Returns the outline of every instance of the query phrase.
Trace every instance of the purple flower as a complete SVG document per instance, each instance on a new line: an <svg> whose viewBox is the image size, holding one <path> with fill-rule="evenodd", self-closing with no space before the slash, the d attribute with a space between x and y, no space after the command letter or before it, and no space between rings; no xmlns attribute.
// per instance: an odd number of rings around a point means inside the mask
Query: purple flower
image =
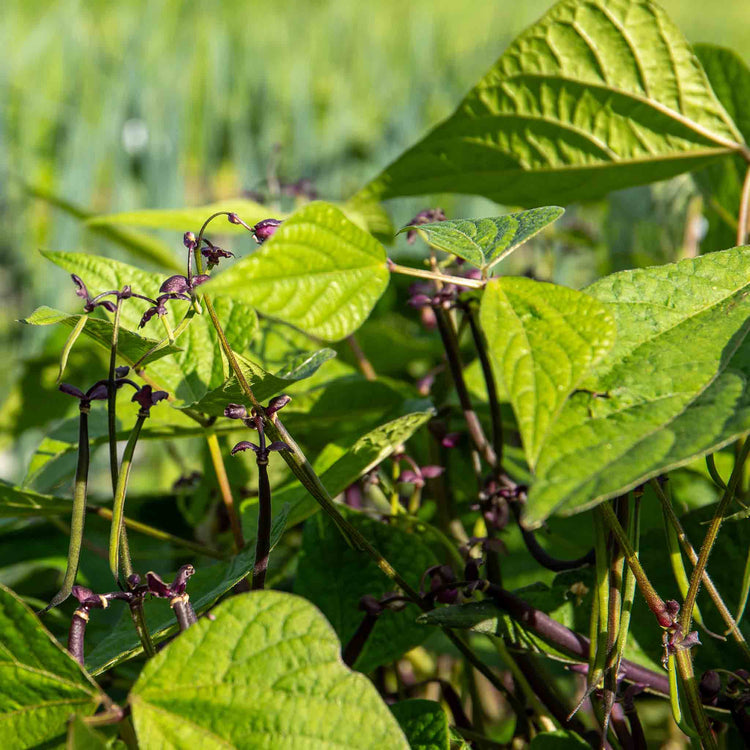
<svg viewBox="0 0 750 750"><path fill-rule="evenodd" d="M191 288L191 284L185 276L179 275L173 275L164 281L159 290L160 292L170 294L188 294Z"/></svg>
<svg viewBox="0 0 750 750"><path fill-rule="evenodd" d="M154 391L150 385L143 385L132 397L131 402L137 402L141 407L141 414L148 416L150 413L150 409L160 401L168 398L167 392L163 391Z"/></svg>
<svg viewBox="0 0 750 750"><path fill-rule="evenodd" d="M435 208L433 209L426 209L418 213L406 226L422 225L428 223L445 221L446 217L444 211L440 208ZM409 244L413 244L417 236L417 230L413 229L407 232L407 241Z"/></svg>
<svg viewBox="0 0 750 750"><path fill-rule="evenodd" d="M104 296L114 295L118 295L117 291L108 292L93 298L88 291L86 286L80 277L74 274L70 275L76 287L76 295L85 300L84 311L88 313L92 312L96 307L100 306L113 314L116 310L116 305L112 301L103 299ZM129 297L130 288L125 286L123 293L127 292Z"/></svg>
<svg viewBox="0 0 750 750"><path fill-rule="evenodd" d="M166 598L171 599L177 596L181 596L185 593L188 579L195 573L194 565L188 564L180 568L174 581L170 584L165 583L161 577L156 573L149 571L146 576L149 593L159 598Z"/></svg>
<svg viewBox="0 0 750 750"><path fill-rule="evenodd" d="M209 271L220 263L220 259L225 258L234 257L233 253L226 251L219 247L214 245L207 240L205 240L208 246L202 249L201 254L206 258Z"/></svg>
<svg viewBox="0 0 750 750"><path fill-rule="evenodd" d="M104 400L108 398L108 381L101 380L96 383L85 393L80 389L75 386L65 383L61 383L58 387L60 391L79 399L81 409L89 408L92 400ZM126 383L133 385L132 381L125 379L119 379L114 382L117 389Z"/></svg>
<svg viewBox="0 0 750 750"><path fill-rule="evenodd" d="M260 245L273 235L282 222L281 220L270 218L257 222L251 230L255 238L256 242Z"/></svg>
<svg viewBox="0 0 750 750"><path fill-rule="evenodd" d="M438 477L445 471L444 467L431 465L420 467L412 463L413 470L406 470L401 473L398 479L398 482L412 484L420 488L425 486L425 479L429 479Z"/></svg>
<svg viewBox="0 0 750 750"><path fill-rule="evenodd" d="M230 403L225 407L224 416L231 419L248 419L248 413L246 408L243 404Z"/></svg>
<svg viewBox="0 0 750 750"><path fill-rule="evenodd" d="M267 416L271 417L287 405L292 400L290 396L284 394L271 398L265 411Z"/></svg>

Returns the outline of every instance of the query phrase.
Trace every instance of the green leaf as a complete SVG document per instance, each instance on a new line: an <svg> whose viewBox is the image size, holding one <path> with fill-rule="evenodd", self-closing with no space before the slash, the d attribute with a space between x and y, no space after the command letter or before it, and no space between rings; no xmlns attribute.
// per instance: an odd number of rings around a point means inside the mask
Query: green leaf
<svg viewBox="0 0 750 750"><path fill-rule="evenodd" d="M289 594L273 591L264 591L235 597L215 608L216 621L200 620L155 657L145 667L129 696L135 728L142 749L171 747L270 747L294 750L328 746L351 748L409 748L397 723L368 679L347 669L340 660L340 646L331 627L310 603Z"/></svg>
<svg viewBox="0 0 750 750"><path fill-rule="evenodd" d="M477 219L462 219L408 226L401 229L399 233L416 229L432 247L464 259L485 273L509 255L517 248L564 214L564 209L554 206L549 206L496 217Z"/></svg>
<svg viewBox="0 0 750 750"><path fill-rule="evenodd" d="M272 237L256 252L215 277L202 288L207 293L225 294L233 299L252 305L263 314L286 322L309 334L332 342L346 337L362 324L385 289L389 280L384 249L374 238L348 220L341 210L329 204L316 202L304 206L283 223Z"/></svg>
<svg viewBox="0 0 750 750"><path fill-rule="evenodd" d="M65 736L67 721L72 714L91 715L105 698L97 686L81 669L75 661L55 640L29 608L10 590L0 585L0 707L0 733L4 747L30 748Z"/></svg>
<svg viewBox="0 0 750 750"><path fill-rule="evenodd" d="M601 197L611 190L661 180L702 166L716 158L744 148L742 136L718 100L684 37L659 7L646 0L563 0L551 8L538 22L521 34L449 117L393 163L360 194L360 200L444 192L478 194L503 204L529 206Z"/></svg>
<svg viewBox="0 0 750 750"><path fill-rule="evenodd" d="M306 521L294 592L315 603L328 618L344 645L355 633L364 616L358 605L362 596L371 595L377 598L393 590L393 583L372 560L364 558L361 552L350 547L336 526L325 514L320 513ZM417 535L342 508L347 518L406 579L414 588L418 588L424 570L438 562L434 554ZM393 661L425 640L430 632L415 623L413 610L409 607L400 612L386 611L380 616L354 665L359 671L369 672L379 666ZM332 575L322 576L320 571L331 571Z"/></svg>
<svg viewBox="0 0 750 750"><path fill-rule="evenodd" d="M212 605L252 570L255 560L255 541L251 540L240 553L229 560L197 568L188 585L190 600L196 612L201 612ZM142 646L134 630L129 612L124 612L117 624L86 658L87 669L95 675L105 671L143 652ZM147 625L155 644L176 633L177 624L173 613L163 600L149 599L144 604ZM271 550L277 545L286 525L288 508L284 507L274 518L271 531ZM167 580L173 580L168 576L162 576Z"/></svg>
<svg viewBox="0 0 750 750"><path fill-rule="evenodd" d="M450 741L448 723L448 717L439 702L429 700L414 699L397 702L390 707L392 711L408 740L411 750L450 750Z"/></svg>
<svg viewBox="0 0 750 750"><path fill-rule="evenodd" d="M497 376L509 397L514 410L529 466L534 467L567 398L577 388L588 371L615 343L615 321L606 306L586 294L562 287L523 278L506 277L494 280L488 284L483 295L480 316Z"/></svg>
<svg viewBox="0 0 750 750"><path fill-rule="evenodd" d="M742 185L749 164L740 155L711 164L693 175L704 199L706 217L709 223L709 231L701 243L703 247L713 251L736 245L737 217L741 199ZM742 58L732 50L708 44L699 44L694 48L715 93L747 141L750 137L750 71Z"/></svg>
<svg viewBox="0 0 750 750"><path fill-rule="evenodd" d="M408 440L415 432L432 418L434 411L430 410L409 413L381 425L361 437L350 447L331 465L321 472L316 466L322 482L332 497L341 493L349 486L392 454L397 448ZM319 509L318 504L296 480L294 483L274 491L273 498L274 508L288 503L290 507L289 520L290 525L295 525L304 520ZM248 505L243 504L243 516Z"/></svg>
<svg viewBox="0 0 750 750"><path fill-rule="evenodd" d="M70 500L41 494L14 486L0 479L0 518L41 517L54 516L71 513L72 504Z"/></svg>
<svg viewBox="0 0 750 750"><path fill-rule="evenodd" d="M591 746L575 732L568 730L558 730L550 732L543 732L535 736L530 743L530 750L584 750Z"/></svg>
<svg viewBox="0 0 750 750"><path fill-rule="evenodd" d="M235 213L244 221L251 226L263 219L271 217L272 212L267 207L246 199L232 199L194 208L170 209L150 209L95 216L86 221L89 227L100 227L114 225L127 225L185 232L190 230L196 233L207 219L214 213L222 211ZM209 227L208 232L224 234L247 234L247 230L242 226L229 223L226 217L217 217ZM274 218L283 218L281 214L273 213Z"/></svg>
<svg viewBox="0 0 750 750"><path fill-rule="evenodd" d="M314 374L321 365L337 355L333 350L325 348L300 359L275 375L267 372L257 365L243 357L236 355L242 371L256 398L263 402L280 392L290 385ZM208 392L196 403L186 405L210 416L223 416L224 410L228 403L244 403L248 408L252 406L239 385L235 375L233 375L219 387Z"/></svg>
<svg viewBox="0 0 750 750"><path fill-rule="evenodd" d="M219 387L228 375L218 340L208 315L194 315L183 335L175 341L180 350L174 357L165 357L151 364L147 371L150 378L181 402L194 403L204 396L210 389ZM43 256L70 273L79 274L92 294L111 289L119 289L128 284L137 292L154 299L159 295L159 288L166 278L163 274L150 273L109 258L66 252L43 252ZM226 332L230 345L240 354L247 348L257 328L257 318L254 309L226 298L217 298L213 303L221 321L227 323ZM137 330L142 315L149 304L138 300L129 300L120 313L122 329L132 331ZM169 303L169 314L174 328L188 309L188 302L173 301ZM161 339L164 331L156 317L147 323L143 330Z"/></svg>
<svg viewBox="0 0 750 750"><path fill-rule="evenodd" d="M572 514L625 491L657 475L687 463L745 435L750 429L750 347L746 344L750 323L750 247L733 249L658 267L622 272L603 278L584 291L609 307L617 323L617 343L565 405L556 423L552 425L536 466L536 478L528 495L527 522L535 526L556 510Z"/></svg>
<svg viewBox="0 0 750 750"><path fill-rule="evenodd" d="M133 256L173 271L180 271L183 265L169 245L156 238L144 233L102 224L88 225L89 230L128 250ZM32 195L43 200L60 209L69 215L85 222L92 219L94 215L75 204L52 193L43 187L26 185L26 190Z"/></svg>
<svg viewBox="0 0 750 750"><path fill-rule="evenodd" d="M155 352L148 354L159 342L153 339L146 338L126 329L122 329L119 333L118 342L118 352L122 360L131 366L143 358L143 364L147 365L161 358L181 351L178 345L167 345ZM28 325L43 326L61 323L70 328L74 328L83 315L66 313L46 306L38 307L29 317L19 321ZM110 350L113 331L113 323L109 320L89 316L82 333L106 349Z"/></svg>
<svg viewBox="0 0 750 750"><path fill-rule="evenodd" d="M75 716L69 725L67 739L66 750L105 750L111 746L111 744L104 735L87 725L80 717Z"/></svg>

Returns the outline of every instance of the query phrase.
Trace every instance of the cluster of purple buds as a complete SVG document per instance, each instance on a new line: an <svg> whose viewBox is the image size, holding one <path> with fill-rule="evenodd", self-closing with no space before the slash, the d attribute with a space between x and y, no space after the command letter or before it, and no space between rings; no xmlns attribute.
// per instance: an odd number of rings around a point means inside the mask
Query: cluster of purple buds
<svg viewBox="0 0 750 750"><path fill-rule="evenodd" d="M291 451L290 447L282 441L275 441L266 446L263 424L263 417L253 409L250 415L243 404L229 403L224 411L224 416L233 419L240 419L248 428L258 430L259 436L259 446L249 441L240 441L231 449L231 455L250 449L256 454L258 464L267 464L270 452L286 450ZM273 419L274 415L291 401L291 397L283 394L270 400L268 405L264 410L266 418Z"/></svg>
<svg viewBox="0 0 750 750"><path fill-rule="evenodd" d="M444 211L440 208L434 208L430 209L426 209L418 213L406 226L423 225L423 224L446 221L446 217ZM412 229L407 232L406 239L409 244L414 244L418 233L416 229Z"/></svg>
<svg viewBox="0 0 750 750"><path fill-rule="evenodd" d="M430 594L439 602L445 604L453 604L457 601L459 593L458 581L452 568L447 565L436 565L427 569L423 577L429 576L430 580Z"/></svg>
<svg viewBox="0 0 750 750"><path fill-rule="evenodd" d="M425 480L435 478L439 476L445 471L445 467L434 465L418 466L414 460L405 454L397 454L393 459L397 461L405 460L412 468L401 472L398 478L398 482L402 483L411 484L418 488L425 487Z"/></svg>
<svg viewBox="0 0 750 750"><path fill-rule="evenodd" d="M208 274L198 274L189 278L181 275L174 275L165 280L160 288L161 295L155 300L149 300L153 304L143 315L139 324L139 328L144 327L154 315L162 316L167 314L166 301L177 299L190 301L193 289L211 279Z"/></svg>
<svg viewBox="0 0 750 750"><path fill-rule="evenodd" d="M89 314L97 307L102 307L111 313L115 312L117 307L116 303L110 300L104 299L107 297L114 297L118 300L128 299L133 296L139 297L142 295L135 295L132 291L129 285L124 286L122 290L113 290L107 291L95 296L91 295L81 278L75 274L71 274L71 278L76 286L76 295L85 300L84 311Z"/></svg>
<svg viewBox="0 0 750 750"><path fill-rule="evenodd" d="M185 630L198 621L186 590L188 580L195 572L193 565L187 564L180 568L174 581L170 584L165 583L159 575L151 571L146 574L148 592L158 598L168 599L170 606L174 612L181 630Z"/></svg>

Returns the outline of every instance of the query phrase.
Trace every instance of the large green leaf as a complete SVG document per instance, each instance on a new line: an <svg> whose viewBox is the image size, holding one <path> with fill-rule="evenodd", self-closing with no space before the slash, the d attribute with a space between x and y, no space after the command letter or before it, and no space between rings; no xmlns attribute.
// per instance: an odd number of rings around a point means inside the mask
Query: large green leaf
<svg viewBox="0 0 750 750"><path fill-rule="evenodd" d="M255 560L255 543L252 539L240 553L229 560L197 568L188 585L190 600L196 612L201 612L212 605L252 570ZM129 612L124 612L119 621L103 640L99 642L86 659L87 669L93 674L98 674L143 652L142 646L134 630ZM145 600L144 607L148 629L154 641L158 643L176 632L177 624L173 612L163 600ZM287 517L287 507L274 517L271 532L271 550L277 544L285 528ZM168 575L164 575L165 580L173 580Z"/></svg>
<svg viewBox="0 0 750 750"><path fill-rule="evenodd" d="M431 408L423 411L408 413L379 426L358 439L347 449L342 449L340 456L323 470L316 463L315 468L332 498L341 493L349 486L388 457L432 417L434 412ZM288 503L290 507L289 518L290 525L294 525L307 518L319 508L318 504L300 484L296 481L291 484L274 491L273 502L276 508ZM248 514L255 506L255 502L251 505L247 503L243 504L243 516Z"/></svg>
<svg viewBox="0 0 750 750"><path fill-rule="evenodd" d="M743 147L743 138L712 90L699 63L683 36L660 8L647 0L564 0L518 37L450 117L394 162L363 191L362 199L445 192L479 194L501 203L528 206L595 198L622 187L661 180L696 168Z"/></svg>
<svg viewBox="0 0 750 750"><path fill-rule="evenodd" d="M750 248L736 248L668 265L613 274L586 288L586 293L609 306L617 322L617 343L566 403L556 423L552 425L536 465L536 478L530 490L527 506L528 524L537 525L558 508L565 513L576 512L627 490L656 475L686 463L745 435L750 429L750 348L747 343L750 320Z"/></svg>
<svg viewBox="0 0 750 750"><path fill-rule="evenodd" d="M746 160L739 155L713 163L694 175L695 180L703 195L705 205L704 212L709 224L708 232L701 245L708 250L719 250L736 244L737 227L743 180L748 167ZM743 59L732 50L708 44L695 45L695 52L702 64L714 91L746 140L750 139L750 70Z"/></svg>
<svg viewBox="0 0 750 750"><path fill-rule="evenodd" d="M91 715L105 697L96 685L42 625L29 608L8 589L0 584L0 693L0 733L4 748L27 748L39 746L48 741L64 739L66 731L66 723L72 714Z"/></svg>
<svg viewBox="0 0 750 750"><path fill-rule="evenodd" d="M615 342L615 321L604 304L581 292L524 278L505 277L490 282L484 292L481 308L481 320L497 375L513 406L529 466L533 468L567 398L579 385L593 364L603 357Z"/></svg>
<svg viewBox="0 0 750 750"><path fill-rule="evenodd" d="M351 547L327 515L319 513L306 522L294 591L314 603L326 615L344 645L354 635L365 614L357 607L362 596L369 595L379 598L393 589L393 582L370 560L363 557L362 552ZM346 517L405 578L414 588L418 588L423 573L438 562L434 554L417 535L353 511L344 511ZM394 661L407 651L422 643L429 634L428 630L415 623L415 611L411 606L400 612L386 611L380 616L354 665L359 671L369 672L379 666ZM331 575L323 576L320 571L330 571Z"/></svg>
<svg viewBox="0 0 750 750"><path fill-rule="evenodd" d="M501 261L521 245L564 214L564 209L554 206L548 206L492 218L451 220L404 227L399 233L416 229L430 245L437 249L460 257L485 272Z"/></svg>
<svg viewBox="0 0 750 750"><path fill-rule="evenodd" d="M238 596L224 603L215 610L216 621L200 620L147 664L130 694L133 719L140 746L145 750L168 747L235 748L277 748L285 750L306 750L320 747L409 749L397 722L366 677L350 671L341 663L339 642L329 624L309 602L284 592L264 591Z"/></svg>
<svg viewBox="0 0 750 750"><path fill-rule="evenodd" d="M307 333L331 341L342 339L356 330L367 317L387 286L389 277L384 249L374 238L348 220L338 207L317 202L305 206L293 214L257 252L240 261L205 285L206 293L222 294L254 306L260 313L285 321Z"/></svg>
<svg viewBox="0 0 750 750"><path fill-rule="evenodd" d="M278 213L272 213L267 207L246 199L232 199L194 208L168 209L150 209L95 216L88 219L87 225L93 228L115 225L127 225L185 232L190 230L196 233L203 224L212 214L223 211L235 213L248 224L252 225L263 219L271 217L281 218ZM217 217L209 227L208 233L233 234L247 233L246 229L240 225L230 224L226 217Z"/></svg>
<svg viewBox="0 0 750 750"><path fill-rule="evenodd" d="M411 750L450 750L450 740L448 722L448 718L440 703L430 700L415 699L397 702L391 706L391 711L397 719L408 740Z"/></svg>
<svg viewBox="0 0 750 750"><path fill-rule="evenodd" d="M219 387L228 376L220 346L208 316L204 314L195 316L175 344L181 349L172 357L165 357L147 367L148 376L177 399L186 403L195 403L211 389ZM134 291L154 299L159 295L159 288L165 279L164 275L146 272L132 266L105 257L63 252L44 252L44 256L65 270L80 276L92 294L111 289L119 289L129 283ZM252 307L221 297L214 302L218 317L225 324L227 338L234 349L240 353L247 349L257 329L257 317ZM138 300L129 300L122 306L121 322L123 330L135 331L148 304ZM188 308L188 302L173 301L169 303L169 314L174 327ZM163 338L164 332L155 316L143 330L156 338Z"/></svg>
<svg viewBox="0 0 750 750"><path fill-rule="evenodd" d="M118 342L118 353L122 360L131 366L143 358L142 364L147 365L165 356L180 352L180 347L176 345L167 345L150 354L159 341L146 338L126 329L119 331ZM74 329L83 314L70 314L45 306L37 308L30 316L20 321L28 325L43 326L61 323L69 328ZM90 338L106 349L110 349L113 332L113 322L88 315L88 319L82 332L86 337Z"/></svg>

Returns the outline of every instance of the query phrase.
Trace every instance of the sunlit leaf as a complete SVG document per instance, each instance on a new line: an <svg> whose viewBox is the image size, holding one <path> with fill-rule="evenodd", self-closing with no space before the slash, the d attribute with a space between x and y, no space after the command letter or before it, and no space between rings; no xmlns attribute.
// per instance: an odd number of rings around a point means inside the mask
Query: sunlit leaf
<svg viewBox="0 0 750 750"><path fill-rule="evenodd" d="M341 661L339 643L333 630L313 605L298 597L275 591L261 591L231 599L214 610L216 621L200 620L147 664L129 696L138 742L144 750L168 747L212 746L217 747L281 747L291 750L306 750L313 747L380 748L408 750L408 744L394 718L368 679L347 669Z"/></svg>
<svg viewBox="0 0 750 750"><path fill-rule="evenodd" d="M485 272L501 261L521 245L564 214L564 209L553 206L549 206L501 216L481 219L462 219L408 226L403 228L399 233L416 229L432 247L460 257Z"/></svg>
<svg viewBox="0 0 750 750"><path fill-rule="evenodd" d="M551 8L540 20L519 36L449 117L393 163L363 191L362 197L381 198L442 192L479 194L503 204L530 206L600 197L613 190L663 179L701 167L713 159L741 150L745 142L712 90L699 63L680 32L659 7L647 0L563 0Z"/></svg>
<svg viewBox="0 0 750 750"><path fill-rule="evenodd" d="M374 238L348 220L339 209L329 204L317 202L304 206L283 223L258 251L240 261L205 285L205 293L222 294L251 305L265 315L282 320L309 334L331 341L339 340L356 330L367 317L387 286L389 277L384 249Z"/></svg>

